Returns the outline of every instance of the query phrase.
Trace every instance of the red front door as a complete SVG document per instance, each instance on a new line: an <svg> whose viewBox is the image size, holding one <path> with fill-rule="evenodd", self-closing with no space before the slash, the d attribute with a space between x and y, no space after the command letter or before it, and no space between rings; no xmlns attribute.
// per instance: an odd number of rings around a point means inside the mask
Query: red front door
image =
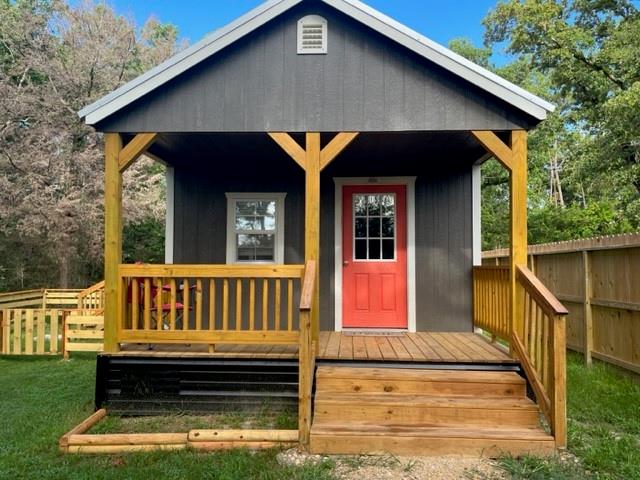
<svg viewBox="0 0 640 480"><path fill-rule="evenodd" d="M407 328L407 268L406 187L402 185L343 186L343 327L348 328Z"/></svg>

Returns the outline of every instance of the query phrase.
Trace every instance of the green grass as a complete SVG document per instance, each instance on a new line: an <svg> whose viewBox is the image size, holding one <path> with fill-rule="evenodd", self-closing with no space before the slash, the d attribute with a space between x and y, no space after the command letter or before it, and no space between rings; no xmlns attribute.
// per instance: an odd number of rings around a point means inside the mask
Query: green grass
<svg viewBox="0 0 640 480"><path fill-rule="evenodd" d="M579 461L558 458L545 460L530 458L513 459L509 458L502 459L501 464L514 479L581 479L585 478L606 479L640 479L640 384L637 377L633 378L614 367L597 361L590 369L585 368L581 355L569 354L567 367L568 383L568 449Z"/></svg>
<svg viewBox="0 0 640 480"><path fill-rule="evenodd" d="M77 356L68 361L63 361L58 358L16 358L0 357L0 479L96 479L175 479L235 480L240 479L270 479L328 480L332 478L332 464L328 462L315 466L297 467L280 467L276 461L276 451L254 453L244 450L208 454L186 451L145 453L111 456L89 456L65 455L59 452L57 443L60 436L92 413L92 406L95 372L95 356ZM279 421L284 425L291 420L284 415Z"/></svg>

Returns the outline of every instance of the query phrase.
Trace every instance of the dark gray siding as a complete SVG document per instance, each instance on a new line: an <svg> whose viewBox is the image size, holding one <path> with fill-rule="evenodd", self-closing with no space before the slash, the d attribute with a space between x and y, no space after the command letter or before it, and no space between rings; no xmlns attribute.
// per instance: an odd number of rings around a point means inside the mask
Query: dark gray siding
<svg viewBox="0 0 640 480"><path fill-rule="evenodd" d="M321 192L321 329L334 329L334 177L416 176L416 224L417 326L420 331L468 331L472 329L471 311L472 227L471 164L481 153L465 135L417 134L362 135L322 173ZM224 263L226 256L226 191L259 191L286 192L285 263L302 263L304 256L304 177L300 168L263 135L254 136L235 135L230 138L190 137L183 143L185 155L180 159L175 158L175 246L174 259L176 263ZM176 146L179 142L167 143Z"/></svg>
<svg viewBox="0 0 640 480"><path fill-rule="evenodd" d="M99 131L134 132L232 132L301 131L410 131L482 129L505 130L531 127L537 122L496 97L492 96L324 4L307 2L281 16L155 91L97 125ZM298 19L309 13L322 14L329 22L328 55L296 55L296 24Z"/></svg>

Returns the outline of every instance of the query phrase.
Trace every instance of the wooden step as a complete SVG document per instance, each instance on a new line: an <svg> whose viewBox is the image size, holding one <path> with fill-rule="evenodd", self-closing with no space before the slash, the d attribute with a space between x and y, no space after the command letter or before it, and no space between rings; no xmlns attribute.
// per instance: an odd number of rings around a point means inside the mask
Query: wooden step
<svg viewBox="0 0 640 480"><path fill-rule="evenodd" d="M526 394L526 381L515 372L501 372L438 370L423 369L335 367L322 366L317 369L316 392L321 393L358 393L362 394L375 393L462 396L507 397L524 398Z"/></svg>
<svg viewBox="0 0 640 480"><path fill-rule="evenodd" d="M539 426L539 408L527 398L491 398L462 396L454 397L419 395L409 395L330 393L316 393L315 403L314 422L320 424L334 422L346 423L367 421L382 425L407 425L424 424L433 425L442 424L531 427Z"/></svg>
<svg viewBox="0 0 640 480"><path fill-rule="evenodd" d="M505 454L514 455L532 454L539 455L548 455L553 454L555 447L554 439L539 428L533 429L484 427L478 428L462 427L454 425L426 426L389 426L367 423L352 423L347 425L326 423L321 425L314 424L311 433L310 449L312 453L327 454L381 454L390 453L396 455L469 455L491 457L497 457Z"/></svg>

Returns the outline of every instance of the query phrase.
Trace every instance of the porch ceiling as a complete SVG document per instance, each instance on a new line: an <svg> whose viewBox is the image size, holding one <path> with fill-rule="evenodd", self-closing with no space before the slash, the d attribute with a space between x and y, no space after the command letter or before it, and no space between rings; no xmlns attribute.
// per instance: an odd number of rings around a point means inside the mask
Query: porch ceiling
<svg viewBox="0 0 640 480"><path fill-rule="evenodd" d="M486 151L469 132L459 131L438 132L409 132L361 133L353 143L347 147L343 156L354 162L389 159L395 162L404 158L414 159L419 157L429 161L441 158L451 162L471 163L480 159L486 155ZM254 158L258 156L264 160L279 159L286 156L279 147L266 133L161 133L148 151L170 165L196 166L203 161L232 161L239 158ZM323 147L333 137L335 133L322 134ZM299 143L304 146L304 134L291 134Z"/></svg>

